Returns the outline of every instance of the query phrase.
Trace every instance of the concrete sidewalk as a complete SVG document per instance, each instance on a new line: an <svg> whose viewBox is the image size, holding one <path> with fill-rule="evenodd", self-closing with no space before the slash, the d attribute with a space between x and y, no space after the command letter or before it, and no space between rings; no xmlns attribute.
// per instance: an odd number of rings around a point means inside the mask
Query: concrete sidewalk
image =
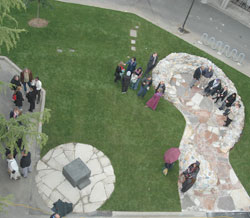
<svg viewBox="0 0 250 218"><path fill-rule="evenodd" d="M7 208L7 214L1 213L0 216L1 218L20 217L26 217L31 214L51 213L41 198L37 190L35 181L35 177L36 173L34 169L37 162L40 158L40 149L38 145L37 147L36 141L30 141L30 151L32 155L32 164L33 172L30 173L27 178L22 178L16 181L10 180L9 176L7 172L7 164L6 159L3 159L0 155L0 196L13 195L12 203L15 205ZM18 67L13 64L2 57L0 57L0 81L9 82L15 74L19 75L21 71ZM8 120L10 111L14 108L14 104L12 101L12 91L8 88L0 94L0 111ZM29 108L29 104L23 92L23 96L25 100L23 103L23 113L27 113ZM36 105L35 111L41 111L41 103ZM19 165L21 156L17 156L16 160ZM34 210L31 208L38 208L41 210Z"/></svg>
<svg viewBox="0 0 250 218"><path fill-rule="evenodd" d="M58 0L63 2L80 4L116 10L133 13L142 17L181 38L204 51L226 63L241 72L248 76L250 76L250 32L249 28L233 18L216 9L216 5L211 6L206 4L203 4L196 0L185 27L191 33L182 35L178 31L178 29L182 24L184 20L191 3L191 0L135 0L77 0ZM209 47L197 42L201 40L202 33L208 33L209 37L215 37L216 40L220 40L229 45L231 49L235 49L246 54L246 57L242 65L239 65L231 59L228 58L223 55L219 55L216 51Z"/></svg>

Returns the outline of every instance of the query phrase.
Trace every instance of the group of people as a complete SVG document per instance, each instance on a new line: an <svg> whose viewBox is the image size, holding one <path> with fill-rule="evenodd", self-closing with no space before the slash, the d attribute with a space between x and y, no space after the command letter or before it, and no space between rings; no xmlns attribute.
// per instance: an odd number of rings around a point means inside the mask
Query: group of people
<svg viewBox="0 0 250 218"><path fill-rule="evenodd" d="M193 75L193 78L190 84L190 86L191 90L197 83L197 87L199 87L203 89L203 95L206 96L212 96L212 99L215 100L215 103L221 103L219 107L220 110L224 110L225 121L224 126L229 126L232 121L237 114L241 106L239 102L240 101L236 101L236 93L229 94L229 91L227 86L222 87L222 83L220 79L218 78L211 80L210 80L213 75L213 70L211 66L206 68L203 66L199 66L195 71Z"/></svg>
<svg viewBox="0 0 250 218"><path fill-rule="evenodd" d="M37 104L39 104L41 96L42 83L39 79L39 76L33 79L33 75L31 70L25 68L19 75L15 75L12 79L10 83L13 91L12 99L15 105L14 109L10 113L10 119L16 119L22 115L22 109L24 98L23 99L22 86L23 88L29 103L30 103L29 111L32 112L35 108L35 102L37 99ZM7 158L8 167L8 171L10 178L16 180L21 178L21 174L25 178L27 177L29 172L31 172L31 153L25 150L22 144L22 138L19 138L16 143L18 148L15 148L11 153L10 148L6 147L6 152L5 154ZM20 171L16 160L17 150L21 151L22 156L20 160ZM17 122L22 125L21 121Z"/></svg>
<svg viewBox="0 0 250 218"><path fill-rule="evenodd" d="M137 94L138 97L142 97L143 98L152 85L152 77L150 73L155 66L156 66L158 58L158 56L157 52L155 52L150 56L145 73L143 71L142 67L136 68L137 64L136 59L135 57L132 57L128 62L124 63L125 62L120 62L116 68L114 76L115 76L114 82L121 80L122 86L122 93L124 94L128 91L129 85L132 90L137 90L139 84L141 83L140 89L139 90ZM145 107L149 107L155 110L157 106L161 96L163 96L165 91L165 85L163 81L161 81L158 86L159 87L156 87L154 96L147 102ZM125 69L126 65L128 67Z"/></svg>
<svg viewBox="0 0 250 218"><path fill-rule="evenodd" d="M10 83L11 83L11 88L13 91L12 99L13 99L15 106L19 108L19 110L22 110L23 102L24 100L22 92L22 84L24 89L24 91L27 99L30 104L29 111L32 112L35 108L35 102L37 99L37 104L39 104L41 96L42 83L39 79L39 77L34 78L33 80L33 75L31 70L30 70L26 68L19 74L21 75L15 75L12 79ZM27 91L28 89L29 87L29 91Z"/></svg>

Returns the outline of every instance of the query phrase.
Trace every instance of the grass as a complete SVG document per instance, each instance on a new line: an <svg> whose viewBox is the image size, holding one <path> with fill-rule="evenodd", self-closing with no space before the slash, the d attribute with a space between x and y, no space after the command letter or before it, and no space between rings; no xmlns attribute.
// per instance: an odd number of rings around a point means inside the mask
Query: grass
<svg viewBox="0 0 250 218"><path fill-rule="evenodd" d="M42 155L52 148L62 143L75 142L90 144L101 150L111 159L116 175L116 181L115 190L110 199L102 206L101 210L167 211L180 211L180 206L177 188L178 166L175 166L171 173L166 177L162 176L163 158L164 151L173 146L178 146L184 130L185 122L183 117L173 105L166 101L160 101L157 111L152 111L144 108L145 102L152 96L153 90L148 93L144 99L138 99L135 92L129 91L127 95L121 95L121 89L120 84L114 84L113 76L116 65L121 60L126 61L128 56L136 56L138 64L145 69L150 54L154 51L158 52L160 59L173 52L185 52L205 57L209 59L222 69L235 84L246 108L246 121L244 130L240 141L230 153L230 160L240 180L249 193L250 189L249 177L250 167L248 162L249 158L249 130L250 126L249 115L250 103L248 99L250 92L248 88L250 84L250 79L239 72L220 61L156 26L132 14L70 4L54 2L54 10L41 9L41 17L50 21L47 28L35 29L28 26L27 22L35 16L35 5L31 5L26 12L14 12L20 27L25 28L28 32L22 35L17 47L8 54L5 50L4 53L21 68L28 67L40 78L47 92L46 101L46 107L52 109L52 116L49 124L44 126L43 130L50 136L48 142L42 151ZM129 29L139 24L138 36L136 43L137 53L131 53L130 45ZM56 49L62 49L63 53L58 53ZM69 49L76 49L73 54Z"/></svg>

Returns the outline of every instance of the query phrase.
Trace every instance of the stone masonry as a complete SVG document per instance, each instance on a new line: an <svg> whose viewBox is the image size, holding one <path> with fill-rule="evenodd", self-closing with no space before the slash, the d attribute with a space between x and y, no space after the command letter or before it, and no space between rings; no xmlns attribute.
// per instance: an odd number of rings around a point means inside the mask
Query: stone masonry
<svg viewBox="0 0 250 218"><path fill-rule="evenodd" d="M53 203L59 199L73 204L73 212L78 213L86 213L96 211L111 195L114 190L115 177L113 168L109 159L102 152L90 145L77 143L70 143L66 144L63 144L52 149L37 163L37 171L36 182L38 191L46 203L48 207L52 208ZM91 183L80 191L77 187L73 187L63 175L62 172L63 167L79 157L87 166L91 171L90 179Z"/></svg>
<svg viewBox="0 0 250 218"><path fill-rule="evenodd" d="M189 165L197 160L201 163L197 180L193 187L184 194L179 191L179 193L181 201L182 211L250 211L250 199L247 193L237 177L229 162L229 151L239 139L244 125L244 106L239 95L237 98L240 102L242 106L239 110L238 114L229 127L223 127L224 121L223 111L218 109L222 102L215 104L211 97L203 97L203 90L196 87L190 89L189 86L196 68L202 65L207 66L212 66L214 70L214 76L210 79L218 78L222 80L222 86L228 85L229 90L229 94L237 91L234 85L222 71L210 61L204 58L184 53L173 53L168 56L159 62L153 71L153 83L155 87L160 81L164 81L166 85L166 93L164 98L173 103L178 110L182 113L186 121L186 125L184 133L179 146L181 153L179 159L180 173L186 169ZM179 189L180 191L181 185L179 182Z"/></svg>

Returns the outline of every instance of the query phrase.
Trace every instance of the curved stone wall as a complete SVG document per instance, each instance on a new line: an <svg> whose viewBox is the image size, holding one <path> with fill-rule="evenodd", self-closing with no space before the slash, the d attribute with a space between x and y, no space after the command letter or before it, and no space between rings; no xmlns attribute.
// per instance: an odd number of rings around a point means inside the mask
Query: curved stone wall
<svg viewBox="0 0 250 218"><path fill-rule="evenodd" d="M184 194L179 192L183 211L230 211L249 210L250 200L247 193L234 172L229 162L229 151L239 139L244 125L244 106L238 94L236 99L240 101L241 107L235 119L229 127L223 127L224 119L223 112L218 109L221 103L215 104L211 97L204 97L201 90L197 87L189 88L189 83L191 82L193 74L196 68L202 65L207 66L211 66L214 70L214 76L210 79L218 78L222 80L222 86L228 86L229 94L237 92L235 87L231 80L226 76L224 72L210 61L204 58L184 53L172 53L158 63L153 72L153 83L155 87L160 81L164 81L166 85L166 93L164 98L173 103L178 110L182 113L186 121L186 125L184 133L180 143L181 154L179 159L180 173L186 169L189 165L197 160L201 162L200 170L196 182L192 188ZM181 184L179 184L179 189L181 188Z"/></svg>

